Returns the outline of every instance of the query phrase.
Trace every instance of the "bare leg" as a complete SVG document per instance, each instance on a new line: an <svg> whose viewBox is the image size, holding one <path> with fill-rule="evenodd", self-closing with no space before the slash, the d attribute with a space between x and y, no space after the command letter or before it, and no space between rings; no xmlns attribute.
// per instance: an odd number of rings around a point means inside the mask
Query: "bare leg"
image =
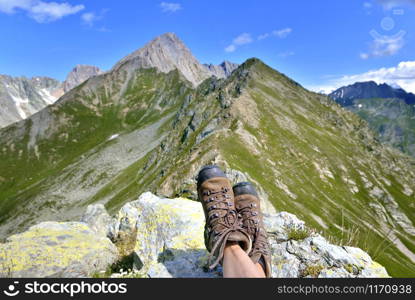
<svg viewBox="0 0 415 300"><path fill-rule="evenodd" d="M254 264L247 254L242 249L237 243L229 243L225 248L224 252L223 267L223 276L226 278L230 278L234 277L239 278L265 278L265 274L263 269L260 264Z"/></svg>

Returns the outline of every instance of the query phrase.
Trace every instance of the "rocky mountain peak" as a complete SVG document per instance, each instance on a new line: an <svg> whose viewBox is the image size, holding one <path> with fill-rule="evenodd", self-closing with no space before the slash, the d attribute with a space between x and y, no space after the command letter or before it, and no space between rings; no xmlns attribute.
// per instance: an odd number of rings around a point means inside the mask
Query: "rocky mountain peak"
<svg viewBox="0 0 415 300"><path fill-rule="evenodd" d="M128 69L149 68L156 68L162 72L167 73L175 69L179 70L183 76L195 86L196 86L204 80L212 76L211 72L197 60L183 42L173 33L166 33L157 37L138 50L125 57L116 64L113 69L117 69L122 66L126 65Z"/></svg>
<svg viewBox="0 0 415 300"><path fill-rule="evenodd" d="M63 88L65 93L82 83L91 77L94 76L101 74L103 72L99 68L95 66L77 64L68 75L66 79L63 84Z"/></svg>

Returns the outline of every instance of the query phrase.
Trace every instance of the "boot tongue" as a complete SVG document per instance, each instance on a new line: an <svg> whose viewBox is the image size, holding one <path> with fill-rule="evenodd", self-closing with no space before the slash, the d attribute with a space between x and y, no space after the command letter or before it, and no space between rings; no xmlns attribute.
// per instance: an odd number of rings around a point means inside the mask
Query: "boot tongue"
<svg viewBox="0 0 415 300"><path fill-rule="evenodd" d="M228 239L229 242L238 242L241 247L244 251L248 253L251 249L250 245L250 241L248 240L247 236L238 231L234 231L230 233Z"/></svg>

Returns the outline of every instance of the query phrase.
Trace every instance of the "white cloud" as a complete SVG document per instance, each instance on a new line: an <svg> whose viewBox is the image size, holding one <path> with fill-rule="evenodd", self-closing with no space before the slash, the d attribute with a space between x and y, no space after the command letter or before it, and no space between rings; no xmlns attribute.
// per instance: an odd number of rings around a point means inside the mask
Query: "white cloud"
<svg viewBox="0 0 415 300"><path fill-rule="evenodd" d="M227 52L234 52L236 50L236 46L232 44L228 46L225 48L226 53Z"/></svg>
<svg viewBox="0 0 415 300"><path fill-rule="evenodd" d="M365 60L369 58L369 54L367 53L360 53L360 55L359 55L361 59Z"/></svg>
<svg viewBox="0 0 415 300"><path fill-rule="evenodd" d="M238 47L242 45L247 44L254 42L254 40L251 35L252 34L246 33L242 33L232 41L232 43L225 48L226 53L227 52L234 52ZM272 36L280 38L286 38L292 31L292 29L287 27L287 28L280 29L278 30L274 30L270 33L266 33L262 34L257 37L257 40L263 40L268 38Z"/></svg>
<svg viewBox="0 0 415 300"><path fill-rule="evenodd" d="M69 15L75 14L84 9L84 5L72 5L66 2L61 3L53 2L46 2L38 0L0 0L0 11L9 14L13 14L20 10L26 11L29 14L27 15L40 23L45 23L55 21Z"/></svg>
<svg viewBox="0 0 415 300"><path fill-rule="evenodd" d="M228 52L234 52L237 48L239 46L251 43L254 41L249 33L243 33L233 39L232 43L225 48L225 51Z"/></svg>
<svg viewBox="0 0 415 300"><path fill-rule="evenodd" d="M21 9L25 10L29 9L34 1L32 0L0 0L0 11L8 14L12 14L16 12L17 9Z"/></svg>
<svg viewBox="0 0 415 300"><path fill-rule="evenodd" d="M54 21L60 19L65 16L75 14L84 9L85 7L82 5L78 5L72 6L67 3L45 2L39 1L36 5L32 6L30 10L29 15L39 23L44 23Z"/></svg>
<svg viewBox="0 0 415 300"><path fill-rule="evenodd" d="M257 39L260 40L262 40L267 38L271 35L268 33L263 34L259 35Z"/></svg>
<svg viewBox="0 0 415 300"><path fill-rule="evenodd" d="M161 1L160 6L163 12L175 12L182 9L182 7L180 3L162 2Z"/></svg>
<svg viewBox="0 0 415 300"><path fill-rule="evenodd" d="M415 93L415 61L406 61L404 62L400 62L397 66L388 68L382 68L374 70L369 71L364 73L352 75L347 75L332 79L324 85L320 86L309 86L310 89L316 91L322 91L328 93L342 86L352 84L356 82L373 81L377 82L378 84L382 83L386 83L395 86L397 85L401 87L405 90L409 92Z"/></svg>
<svg viewBox="0 0 415 300"><path fill-rule="evenodd" d="M97 19L97 18L96 14L92 12L90 12L82 14L81 18L84 24L91 26L93 25L93 24Z"/></svg>
<svg viewBox="0 0 415 300"><path fill-rule="evenodd" d="M272 36L280 38L285 38L292 32L292 28L287 27L282 29L274 30L270 33L266 33L262 34L257 37L258 40L263 40L268 38Z"/></svg>
<svg viewBox="0 0 415 300"><path fill-rule="evenodd" d="M98 14L94 12L87 12L82 14L81 17L82 23L90 27L92 27L95 23L96 22L102 19L108 10L109 9L102 9L100 13Z"/></svg>
<svg viewBox="0 0 415 300"><path fill-rule="evenodd" d="M248 33L243 33L237 37L233 40L233 44L236 45L242 45L251 43L253 40L250 34Z"/></svg>
<svg viewBox="0 0 415 300"><path fill-rule="evenodd" d="M273 35L280 38L284 38L288 36L292 31L292 29L290 28L283 28L285 29L275 30L273 31L272 34Z"/></svg>

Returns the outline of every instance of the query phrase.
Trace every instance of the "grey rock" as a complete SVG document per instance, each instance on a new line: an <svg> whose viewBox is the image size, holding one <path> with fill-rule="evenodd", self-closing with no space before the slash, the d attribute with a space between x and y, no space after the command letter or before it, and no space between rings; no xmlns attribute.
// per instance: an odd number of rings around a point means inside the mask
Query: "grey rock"
<svg viewBox="0 0 415 300"><path fill-rule="evenodd" d="M310 244L316 248L316 252L322 256L329 266L341 267L343 265L356 265L357 263L356 259L347 252L344 248L330 244L321 236L316 236L318 237L313 237Z"/></svg>
<svg viewBox="0 0 415 300"><path fill-rule="evenodd" d="M0 75L0 128L7 126L13 123L26 118L47 106L48 105L54 103L63 93L60 82L51 78L38 76L33 78L19 77L13 77L5 75Z"/></svg>
<svg viewBox="0 0 415 300"><path fill-rule="evenodd" d="M107 236L111 237L113 234L111 230L113 226L112 222L113 222L112 218L109 215L105 208L103 204L95 204L93 205L89 205L80 220L82 222L86 223L93 230L97 233L105 237Z"/></svg>
<svg viewBox="0 0 415 300"><path fill-rule="evenodd" d="M218 65L208 64L203 65L212 73L212 74L218 78L225 78L229 77L234 70L238 68L238 64L227 61L225 61Z"/></svg>
<svg viewBox="0 0 415 300"><path fill-rule="evenodd" d="M92 77L100 74L103 73L99 68L95 66L85 65L76 65L68 75L63 83L63 89L65 93L77 86L81 84L87 80Z"/></svg>
<svg viewBox="0 0 415 300"><path fill-rule="evenodd" d="M220 277L223 271L219 268L211 272L206 272L208 254L205 248L203 239L204 215L200 203L182 198L171 199L158 197L148 192L141 195L138 200L128 203L122 207L117 216L118 232L132 232L134 227L137 241L134 251L140 262L137 268L144 276L153 277ZM264 221L272 251L272 277L286 277L293 278L303 276L307 269L319 270L319 274L313 274L322 277L363 277L367 276L388 277L386 270L378 264L372 261L369 255L359 248L349 247L342 247L331 244L317 233L311 233L309 237L298 241L288 239L288 232L293 229L303 229L306 225L294 215L286 212L264 215Z"/></svg>
<svg viewBox="0 0 415 300"><path fill-rule="evenodd" d="M31 227L27 231L9 237L4 244L0 244L0 277L88 277L97 272L104 270L117 260L118 254L117 249L108 238L98 235L83 222L44 222Z"/></svg>
<svg viewBox="0 0 415 300"><path fill-rule="evenodd" d="M190 51L174 33L166 33L156 38L147 44L142 48L132 53L121 60L113 67L113 70L117 70L122 66L128 66L129 71L133 71L140 68L155 68L164 73L167 73L173 70L178 69L185 78L195 86L213 75L211 73L206 67L199 63Z"/></svg>

